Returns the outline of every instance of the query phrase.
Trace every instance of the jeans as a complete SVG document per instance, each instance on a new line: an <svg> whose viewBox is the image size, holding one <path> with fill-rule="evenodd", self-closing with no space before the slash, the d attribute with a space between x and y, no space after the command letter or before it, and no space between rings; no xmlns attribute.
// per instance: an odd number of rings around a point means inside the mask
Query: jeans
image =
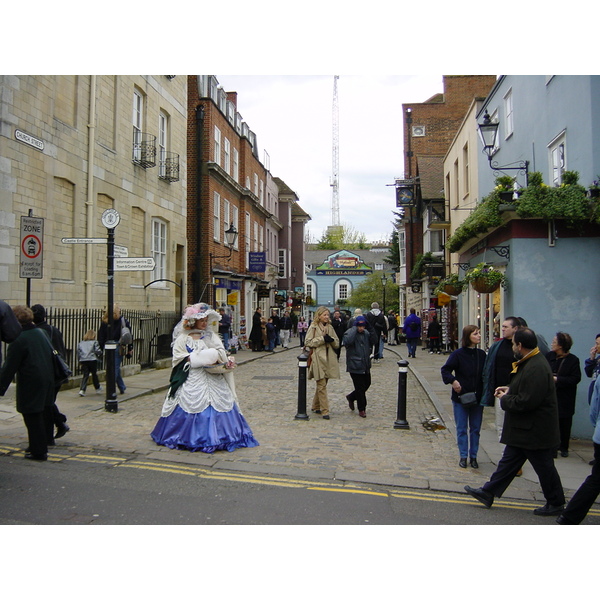
<svg viewBox="0 0 600 600"><path fill-rule="evenodd" d="M225 350L228 352L230 348L229 347L229 340L230 336L229 332L224 332L219 334L221 336Z"/></svg>
<svg viewBox="0 0 600 600"><path fill-rule="evenodd" d="M470 407L465 407L458 402L453 402L454 417L456 426L457 439L457 443L459 450L460 458L476 458L478 453L480 433L483 415L483 406L477 405Z"/></svg>
<svg viewBox="0 0 600 600"><path fill-rule="evenodd" d="M408 352L409 357L416 357L417 338L408 338L407 336L406 341Z"/></svg>
<svg viewBox="0 0 600 600"><path fill-rule="evenodd" d="M271 352L274 351L276 339L275 336L268 338L268 344L267 351Z"/></svg>
<svg viewBox="0 0 600 600"><path fill-rule="evenodd" d="M305 343L306 331L299 331L300 346L303 347Z"/></svg>
<svg viewBox="0 0 600 600"><path fill-rule="evenodd" d="M116 384L121 394L125 393L126 387L123 380L121 374L121 366L123 358L119 353L118 349L115 353L115 378Z"/></svg>

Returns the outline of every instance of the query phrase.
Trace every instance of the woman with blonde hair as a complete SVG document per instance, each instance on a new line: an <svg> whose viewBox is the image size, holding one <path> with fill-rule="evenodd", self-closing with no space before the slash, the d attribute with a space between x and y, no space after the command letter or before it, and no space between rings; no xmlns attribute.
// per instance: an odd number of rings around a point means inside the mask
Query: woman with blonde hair
<svg viewBox="0 0 600 600"><path fill-rule="evenodd" d="M308 379L316 379L316 388L312 404L312 411L322 415L324 419L330 419L327 391L327 383L329 379L340 379L340 373L338 359L335 350L339 348L340 342L330 321L330 313L327 307L321 306L316 310L314 318L307 332L305 346L311 349L311 358L308 370Z"/></svg>

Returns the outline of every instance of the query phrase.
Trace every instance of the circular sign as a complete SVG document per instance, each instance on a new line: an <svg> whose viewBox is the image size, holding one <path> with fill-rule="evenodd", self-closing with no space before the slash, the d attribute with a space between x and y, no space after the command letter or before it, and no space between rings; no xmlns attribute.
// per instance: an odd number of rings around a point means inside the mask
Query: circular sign
<svg viewBox="0 0 600 600"><path fill-rule="evenodd" d="M35 235L28 235L23 238L22 243L22 253L27 257L31 259L36 258L40 255L42 249L42 245L40 239Z"/></svg>
<svg viewBox="0 0 600 600"><path fill-rule="evenodd" d="M119 224L120 220L120 215L116 209L111 208L104 211L101 219L104 226L108 229L113 229Z"/></svg>

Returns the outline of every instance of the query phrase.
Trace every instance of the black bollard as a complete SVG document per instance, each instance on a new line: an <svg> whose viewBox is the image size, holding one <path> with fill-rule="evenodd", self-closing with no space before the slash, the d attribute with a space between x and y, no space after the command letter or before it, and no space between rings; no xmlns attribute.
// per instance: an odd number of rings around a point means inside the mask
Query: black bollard
<svg viewBox="0 0 600 600"><path fill-rule="evenodd" d="M299 369L298 378L298 404L297 409L298 411L294 418L302 420L309 420L309 417L306 412L306 401L307 381L308 359L308 355L303 352L298 358L298 365Z"/></svg>
<svg viewBox="0 0 600 600"><path fill-rule="evenodd" d="M397 362L398 366L398 393L397 418L394 424L394 429L411 429L406 419L407 395L407 375L409 362L405 360L401 360Z"/></svg>

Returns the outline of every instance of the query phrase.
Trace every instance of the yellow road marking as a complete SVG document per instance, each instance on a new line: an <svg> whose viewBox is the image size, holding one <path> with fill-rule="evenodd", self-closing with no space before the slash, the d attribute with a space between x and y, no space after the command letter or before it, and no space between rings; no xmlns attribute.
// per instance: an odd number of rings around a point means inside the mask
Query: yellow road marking
<svg viewBox="0 0 600 600"><path fill-rule="evenodd" d="M389 497L389 493L374 492L370 491L355 489L340 489L324 487L307 487L308 490L313 491L318 491L341 492L359 494L373 495L378 496Z"/></svg>

